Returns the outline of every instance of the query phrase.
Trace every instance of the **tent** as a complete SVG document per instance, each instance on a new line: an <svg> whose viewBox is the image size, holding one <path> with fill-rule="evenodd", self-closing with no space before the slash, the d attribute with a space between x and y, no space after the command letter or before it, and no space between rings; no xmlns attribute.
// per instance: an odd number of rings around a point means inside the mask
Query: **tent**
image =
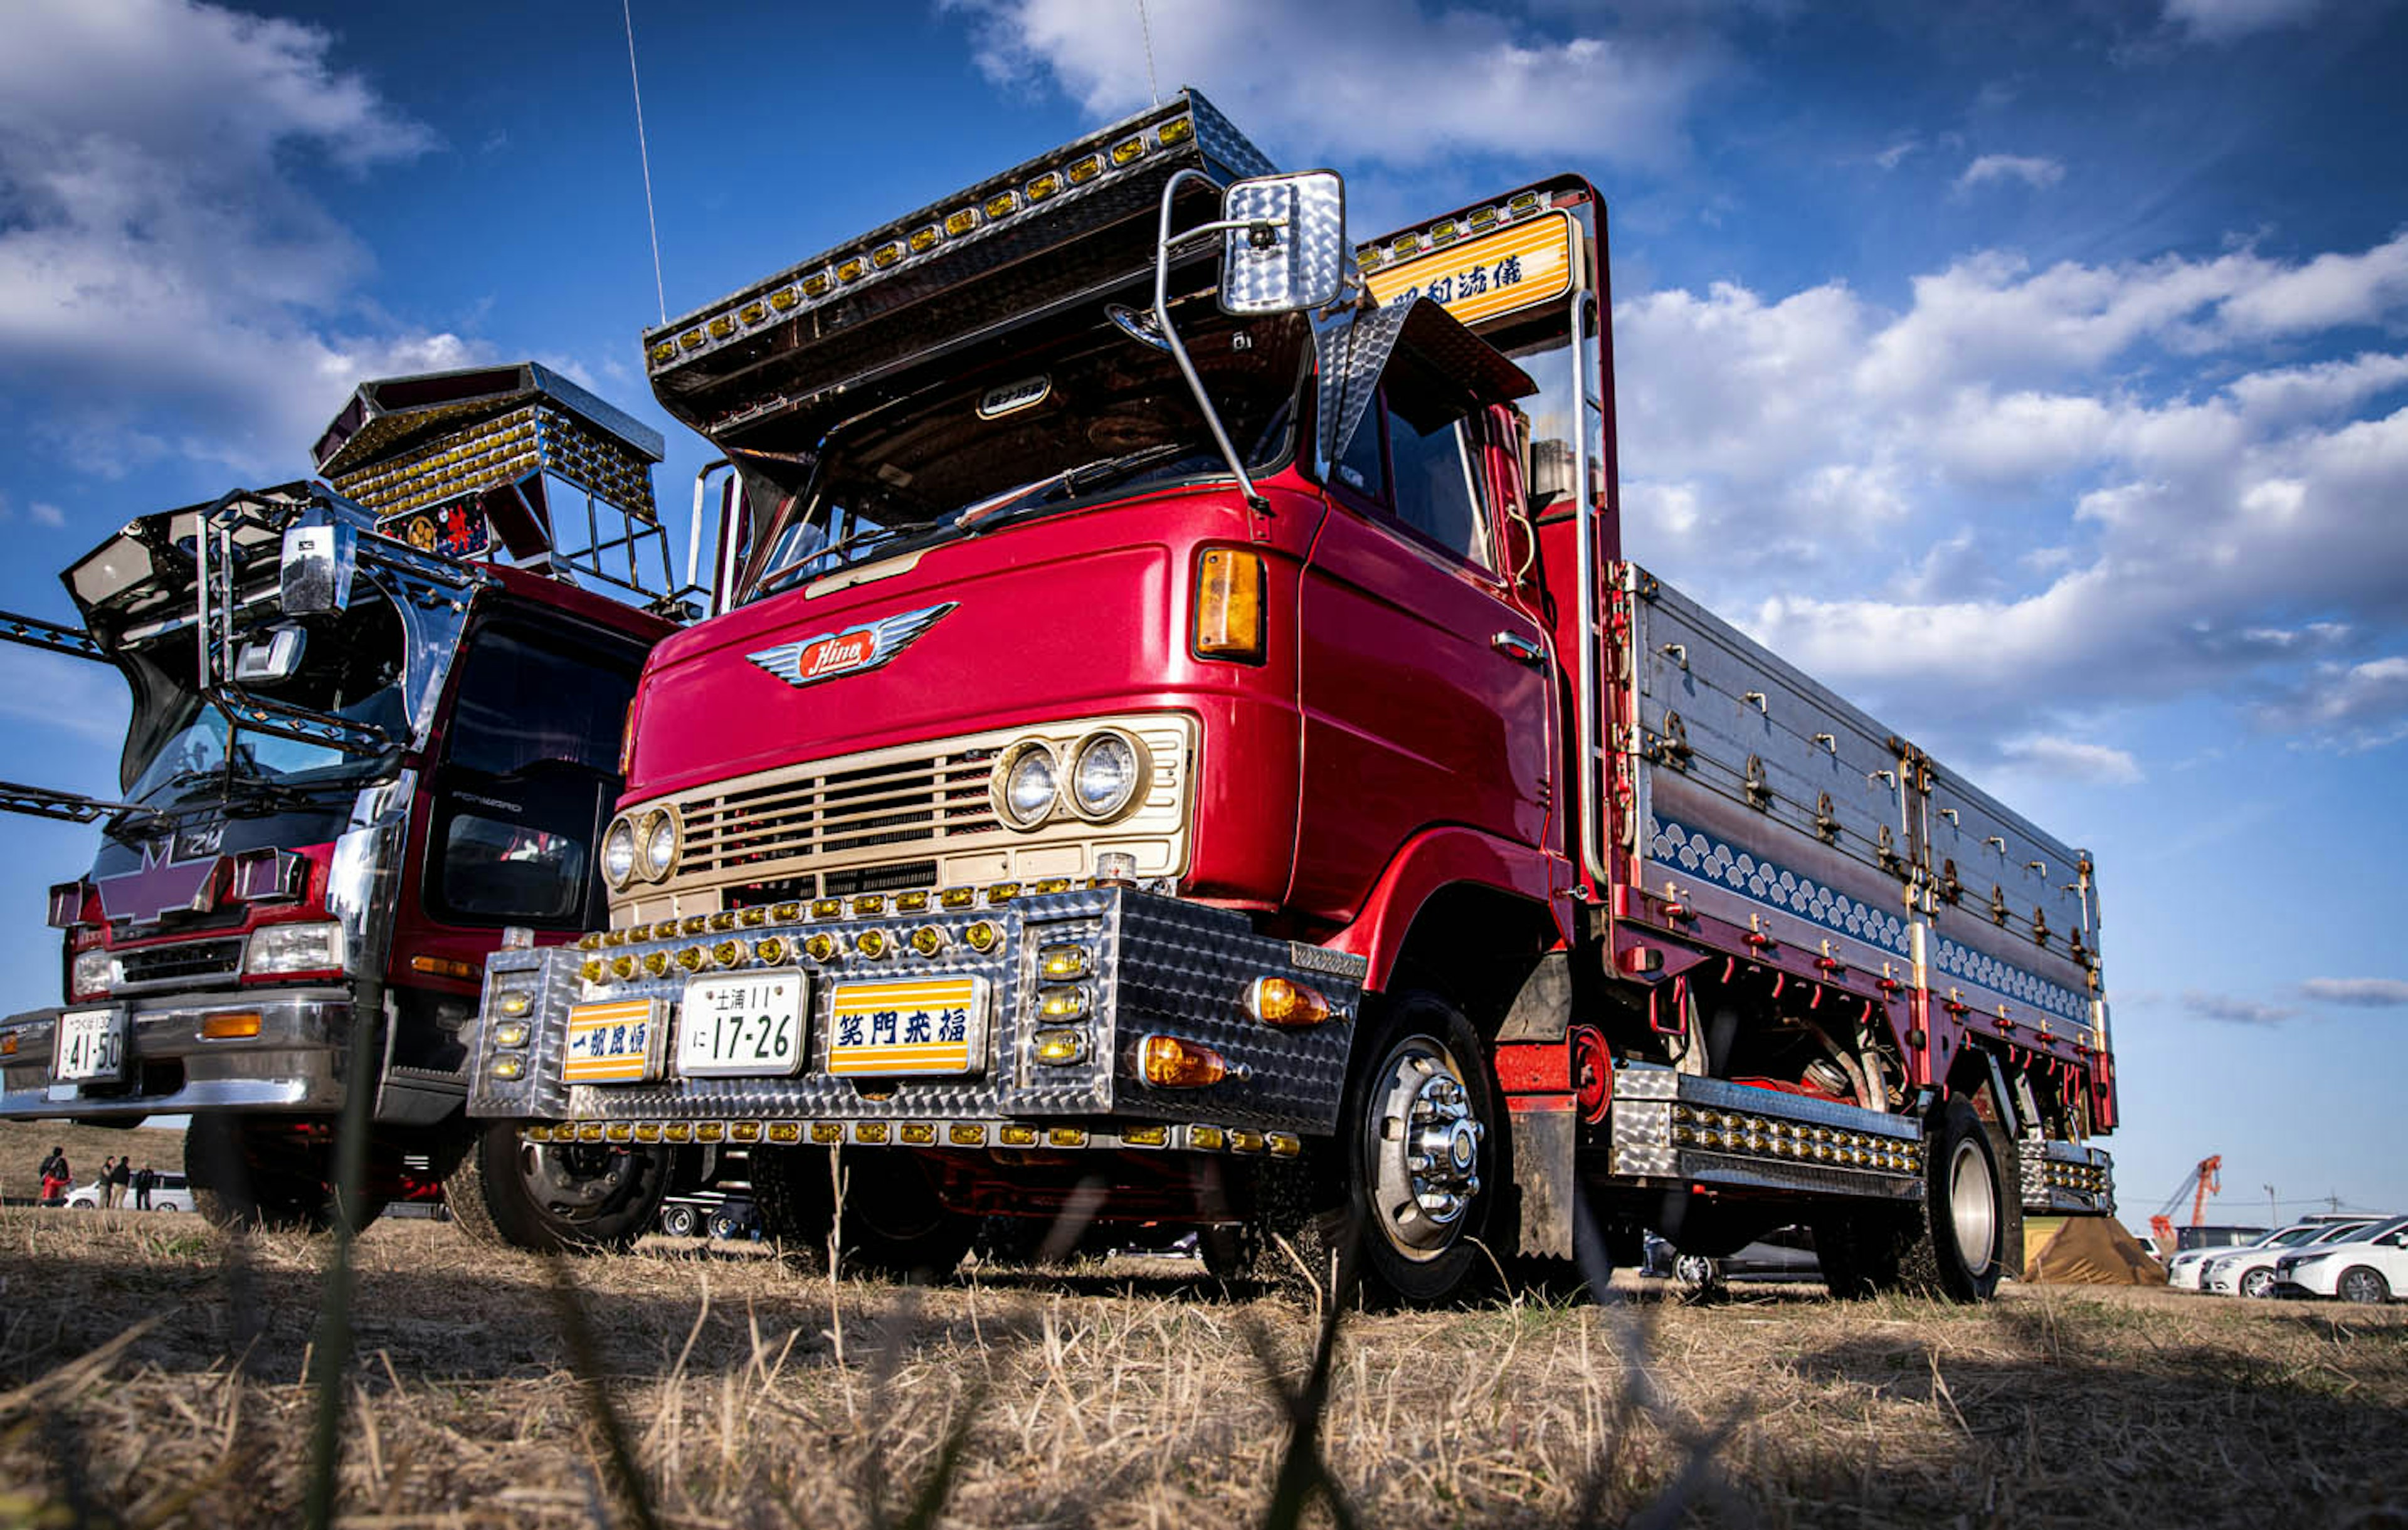
<svg viewBox="0 0 2408 1530"><path fill-rule="evenodd" d="M2113 1217L2077 1216L2069 1218L2029 1252L2022 1278L2026 1282L2047 1283L2129 1285L2164 1285L2167 1277L2157 1258Z"/></svg>

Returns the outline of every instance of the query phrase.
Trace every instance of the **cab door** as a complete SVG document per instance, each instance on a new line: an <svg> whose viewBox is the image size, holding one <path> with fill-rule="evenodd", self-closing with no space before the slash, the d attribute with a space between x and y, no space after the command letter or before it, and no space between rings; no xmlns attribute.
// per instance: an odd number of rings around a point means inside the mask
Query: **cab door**
<svg viewBox="0 0 2408 1530"><path fill-rule="evenodd" d="M1297 857L1288 903L1314 916L1350 921L1390 858L1419 831L1446 824L1469 826L1521 845L1541 845L1547 822L1549 666L1543 636L1498 575L1497 488L1487 480L1488 419L1400 398L1384 389L1330 477L1331 509L1304 572L1299 626L1304 759Z"/></svg>

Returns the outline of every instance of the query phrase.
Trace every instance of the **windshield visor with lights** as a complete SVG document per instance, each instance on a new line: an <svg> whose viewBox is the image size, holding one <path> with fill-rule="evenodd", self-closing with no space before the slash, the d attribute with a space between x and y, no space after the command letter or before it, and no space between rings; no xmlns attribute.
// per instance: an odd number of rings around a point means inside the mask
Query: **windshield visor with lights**
<svg viewBox="0 0 2408 1530"><path fill-rule="evenodd" d="M949 372L947 381L896 395L837 427L817 450L780 450L759 437L731 452L742 471L756 536L737 592L739 603L772 594L846 566L1001 528L1034 516L1120 499L1174 483L1229 478L1205 420L1170 355L1149 341L1151 315L1117 303L1085 309L1086 321L1045 341L1017 334L1007 358ZM1309 332L1296 315L1239 322L1220 315L1205 294L1174 305L1173 319L1249 471L1275 470L1293 450L1297 397L1303 380Z"/></svg>

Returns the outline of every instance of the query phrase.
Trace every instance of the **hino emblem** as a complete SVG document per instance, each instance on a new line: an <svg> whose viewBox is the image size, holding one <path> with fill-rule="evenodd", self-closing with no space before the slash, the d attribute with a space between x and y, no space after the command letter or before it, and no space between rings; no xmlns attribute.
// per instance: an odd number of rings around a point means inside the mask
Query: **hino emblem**
<svg viewBox="0 0 2408 1530"><path fill-rule="evenodd" d="M880 667L890 662L958 604L949 602L843 630L747 653L749 661L793 686L800 687Z"/></svg>

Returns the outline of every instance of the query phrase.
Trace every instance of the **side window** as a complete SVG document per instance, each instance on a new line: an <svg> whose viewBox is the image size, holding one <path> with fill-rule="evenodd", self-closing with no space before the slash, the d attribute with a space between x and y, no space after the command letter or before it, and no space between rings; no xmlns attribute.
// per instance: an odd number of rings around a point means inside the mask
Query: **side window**
<svg viewBox="0 0 2408 1530"><path fill-rule="evenodd" d="M425 887L428 908L437 917L472 923L575 924L580 922L593 879L593 844L618 790L617 751L638 659L633 651L498 622L480 631L466 655L451 714Z"/></svg>
<svg viewBox="0 0 2408 1530"><path fill-rule="evenodd" d="M1386 487L1381 435L1381 410L1376 402L1367 409L1334 474L1340 481L1373 501L1384 500Z"/></svg>
<svg viewBox="0 0 2408 1530"><path fill-rule="evenodd" d="M1443 547L1484 567L1488 563L1484 526L1470 446L1459 425L1452 422L1425 435L1402 415L1391 411L1387 416L1395 511L1399 519Z"/></svg>

